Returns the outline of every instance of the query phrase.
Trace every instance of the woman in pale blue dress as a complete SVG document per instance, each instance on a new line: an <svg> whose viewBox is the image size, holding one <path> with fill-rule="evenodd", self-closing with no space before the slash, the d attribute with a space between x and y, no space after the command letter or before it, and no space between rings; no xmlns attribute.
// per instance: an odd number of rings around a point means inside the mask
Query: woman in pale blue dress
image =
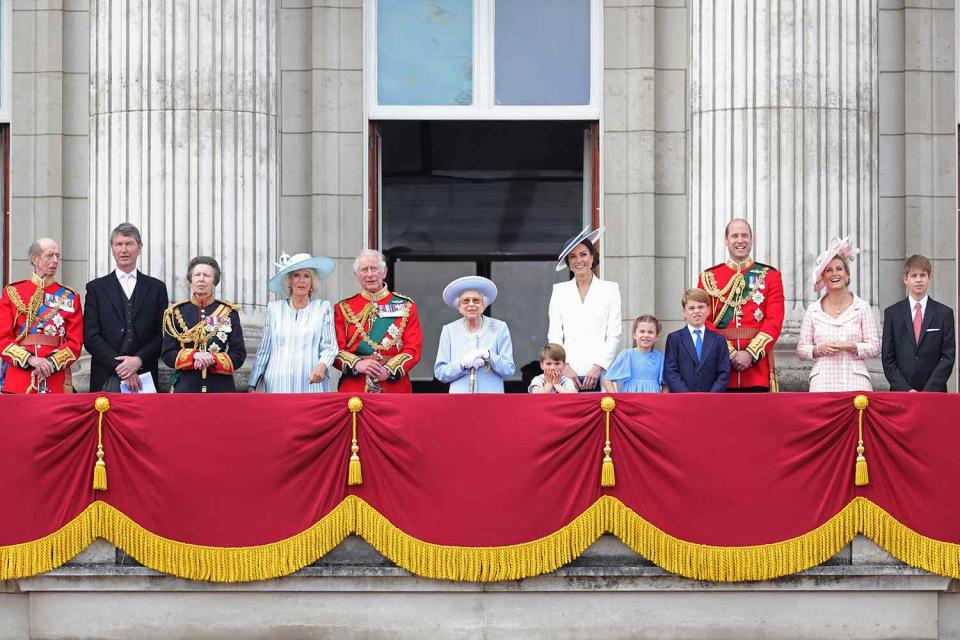
<svg viewBox="0 0 960 640"><path fill-rule="evenodd" d="M264 391L271 393L305 393L328 392L330 388L328 372L338 351L331 304L325 300L313 299L319 292L320 282L332 273L335 263L329 258L298 254L291 257L284 254L276 264L281 270L269 281L269 291L280 294L284 298L269 303L265 316L263 339L258 350L249 381L251 391L262 381Z"/></svg>
<svg viewBox="0 0 960 640"><path fill-rule="evenodd" d="M652 315L642 315L634 321L634 348L628 349L619 354L604 377L604 387L609 392L642 393L661 393L663 389L663 377L664 357L663 353L653 348L661 327L659 320Z"/></svg>
<svg viewBox="0 0 960 640"><path fill-rule="evenodd" d="M506 324L502 321L483 315L483 311L497 296L497 286L489 279L478 276L467 276L453 281L444 289L443 298L447 305L459 311L463 317L444 326L442 330L434 369L435 377L442 382L449 384L449 393L504 393L503 380L514 374L515 370L510 333Z"/></svg>

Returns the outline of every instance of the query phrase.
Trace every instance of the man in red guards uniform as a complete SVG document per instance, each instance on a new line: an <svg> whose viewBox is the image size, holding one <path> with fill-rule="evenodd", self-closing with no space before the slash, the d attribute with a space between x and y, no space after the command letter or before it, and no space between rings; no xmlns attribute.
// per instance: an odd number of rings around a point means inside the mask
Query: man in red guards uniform
<svg viewBox="0 0 960 640"><path fill-rule="evenodd" d="M340 301L335 308L335 325L339 351L333 365L342 371L339 391L352 393L365 392L410 393L412 389L408 374L421 358L422 334L415 303L412 299L388 290L385 284L387 269L383 255L374 250L363 250L354 261L354 273L361 286L361 293Z"/></svg>
<svg viewBox="0 0 960 640"><path fill-rule="evenodd" d="M60 249L57 242L48 238L40 238L31 245L29 255L34 271L30 279L13 283L5 287L0 302L0 388L5 393L63 393L69 367L79 357L83 340L82 312L79 295L71 288L56 282L55 277L59 265Z"/></svg>
<svg viewBox="0 0 960 640"><path fill-rule="evenodd" d="M784 319L784 296L781 275L774 267L756 262L750 257L753 239L751 227L746 220L737 218L731 221L725 229L725 243L730 257L727 261L707 269L700 274L698 286L706 291L711 300L707 325L726 337L731 361L731 374L727 392L755 392L778 391L773 353L774 345L780 334Z"/></svg>

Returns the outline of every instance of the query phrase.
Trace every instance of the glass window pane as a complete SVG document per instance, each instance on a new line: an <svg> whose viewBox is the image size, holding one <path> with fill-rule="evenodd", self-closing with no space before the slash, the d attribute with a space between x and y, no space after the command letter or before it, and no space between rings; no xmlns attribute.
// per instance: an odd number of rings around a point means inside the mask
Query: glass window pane
<svg viewBox="0 0 960 640"><path fill-rule="evenodd" d="M377 6L377 68L378 100L380 105L471 105L473 98L473 0L439 0L411 2L407 0L379 0Z"/></svg>
<svg viewBox="0 0 960 640"><path fill-rule="evenodd" d="M495 0L495 103L502 105L588 105L590 100L590 0Z"/></svg>
<svg viewBox="0 0 960 640"><path fill-rule="evenodd" d="M446 306L442 299L442 292L445 286L454 279L467 275L476 275L475 262L411 262L397 261L394 267L394 276L395 290L406 296L412 297L417 306L423 335L422 356L420 361L409 374L411 380L434 380L433 370L442 326L460 317L458 312Z"/></svg>

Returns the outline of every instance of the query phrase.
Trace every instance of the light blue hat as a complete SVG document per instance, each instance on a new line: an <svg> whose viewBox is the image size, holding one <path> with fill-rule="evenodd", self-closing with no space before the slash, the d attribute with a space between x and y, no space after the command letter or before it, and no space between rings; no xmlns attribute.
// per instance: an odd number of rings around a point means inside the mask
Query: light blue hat
<svg viewBox="0 0 960 640"><path fill-rule="evenodd" d="M443 299L446 304L453 309L457 309L458 301L463 292L468 291L477 291L487 299L487 305L492 304L498 294L498 290L495 284L490 280L481 276L465 276L456 279L449 283L445 288L442 294Z"/></svg>
<svg viewBox="0 0 960 640"><path fill-rule="evenodd" d="M562 271L568 268L566 262L566 258L571 251L579 244L587 240L593 243L603 234L605 228L601 227L595 230L591 230L589 223L578 235L568 240L565 244L563 249L559 255L555 271Z"/></svg>
<svg viewBox="0 0 960 640"><path fill-rule="evenodd" d="M314 257L307 253L301 253L290 256L284 252L274 264L279 270L277 274L271 278L268 284L268 290L281 296L286 296L287 292L283 280L286 275L301 269L308 269L313 270L321 281L329 277L334 270L335 264L331 258L321 256Z"/></svg>

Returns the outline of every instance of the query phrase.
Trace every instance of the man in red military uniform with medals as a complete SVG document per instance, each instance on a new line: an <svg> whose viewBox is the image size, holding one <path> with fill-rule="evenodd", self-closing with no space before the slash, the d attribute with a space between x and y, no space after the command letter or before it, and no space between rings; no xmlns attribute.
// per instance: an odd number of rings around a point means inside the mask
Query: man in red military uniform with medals
<svg viewBox="0 0 960 640"><path fill-rule="evenodd" d="M365 392L410 393L412 389L408 374L421 358L422 334L415 303L409 298L388 290L385 284L387 270L385 261L379 251L363 250L354 262L354 273L361 286L361 293L341 301L335 306L334 317L339 352L333 365L343 372L338 391L352 393Z"/></svg>
<svg viewBox="0 0 960 640"><path fill-rule="evenodd" d="M731 362L731 372L728 391L753 392L778 391L773 355L774 345L780 334L784 319L784 294L780 272L771 266L755 262L750 257L753 239L751 226L745 219L734 219L725 228L725 241L729 256L728 260L701 273L697 285L711 297L707 326L726 336Z"/></svg>
<svg viewBox="0 0 960 640"><path fill-rule="evenodd" d="M0 388L5 393L63 393L68 368L80 355L83 339L82 313L79 295L72 289L54 281L59 264L60 250L57 241L43 237L31 245L29 256L35 270L30 279L8 285L0 298Z"/></svg>

